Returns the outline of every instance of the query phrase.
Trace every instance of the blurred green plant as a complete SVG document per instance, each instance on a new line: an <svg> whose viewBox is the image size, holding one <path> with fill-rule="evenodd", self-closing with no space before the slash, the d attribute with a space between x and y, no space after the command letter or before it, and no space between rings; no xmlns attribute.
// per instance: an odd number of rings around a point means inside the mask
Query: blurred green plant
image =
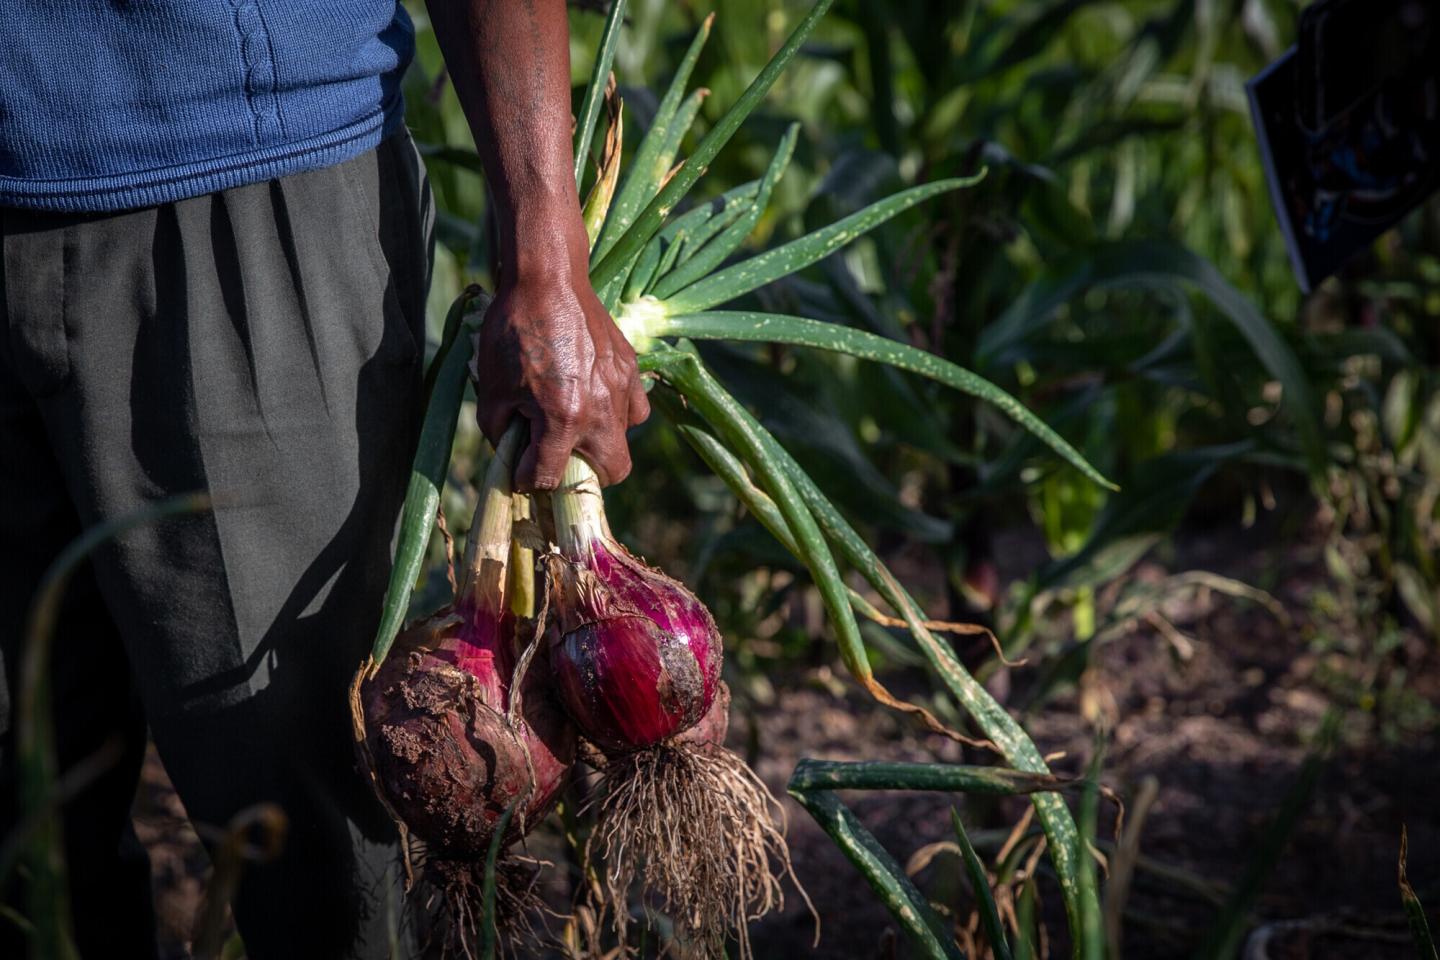
<svg viewBox="0 0 1440 960"><path fill-rule="evenodd" d="M815 593L784 509L725 445L747 435L782 466L769 481L789 484L841 561L863 572L895 557L924 572L915 597L883 577L828 587L831 610L890 602L908 623L862 622L860 654L877 667L943 663L929 706L949 724L970 723L942 691L973 707L950 643L914 626L923 609L993 625L1010 655L1028 650L1036 676L1016 700L1033 709L1081 677L1096 646L1156 612L1173 591L1218 589L1286 616L1266 592L1198 570L1142 585L1129 572L1190 517L1295 530L1308 514L1293 505L1320 502L1337 610L1353 624L1379 618L1382 638L1404 623L1436 635L1440 596L1440 380L1440 205L1433 204L1303 303L1273 220L1242 85L1293 38L1299 7L1285 0L920 0L887 6L839 0L720 154L704 157L704 195L621 256L618 234L638 221L676 157L694 155L806 12L801 0L733 0L711 24L689 6L634 0L619 17L572 16L572 60L577 82L615 68L626 122L647 132L622 141L628 177L616 185L612 219L596 223L598 286L632 336L726 339L655 354L648 365L704 399L710 370L735 398L699 411L655 391L656 408L669 417L635 433L636 473L606 498L617 529L698 587L732 639L736 691L765 697L768 665L825 660L808 609ZM412 129L428 159L441 210L431 335L438 343L443 309L469 279L494 283L484 192L459 105L441 82L439 54L420 17L420 55L406 82ZM876 209L877 198L979 173L989 170L981 188L940 193L843 246L815 241L816 231ZM1015 584L1000 582L995 531L1030 526L1049 555ZM1015 956L1034 955L1037 893L1033 875L1018 890ZM953 391L952 369L984 379L1020 401L1020 414ZM580 141L604 114L595 82L576 98ZM481 443L463 417L451 474L461 480ZM987 646L958 649L981 679L1003 666ZM1395 667L1383 692L1397 715L1415 708ZM914 376L821 345L882 350ZM441 498L446 514L467 517L455 483ZM832 325L820 344L799 316ZM684 94L688 76L702 77L710 96ZM1075 456L1034 426L1031 410Z"/></svg>
<svg viewBox="0 0 1440 960"><path fill-rule="evenodd" d="M1402 901L1420 960L1437 960L1440 956L1435 945L1423 907L1408 878L1407 871L1408 833L1406 827L1402 825L1398 865L1398 882Z"/></svg>
<svg viewBox="0 0 1440 960"><path fill-rule="evenodd" d="M606 215L594 234L590 280L640 354L640 366L682 397L714 436L700 446L721 450L742 464L719 475L769 519L773 533L811 573L835 628L842 661L864 688L881 703L919 716L938 732L950 733L926 710L893 697L874 676L833 548L873 586L908 626L920 649L1002 756L1021 769L1044 775L1046 764L1023 731L928 630L923 613L881 561L771 434L714 378L688 341L666 342L685 334L742 340L760 338L817 347L912 370L991 403L1095 482L1108 482L1071 447L1016 400L984 379L915 349L838 325L795 317L707 314L707 310L794 274L925 199L978 182L979 177L953 178L900 192L787 244L722 269L721 264L742 244L759 216L747 216L744 202L762 212L794 146L795 128L789 128L751 198L736 198L742 212L721 229L707 229L713 221L728 217L726 204L704 204L670 219L677 205L765 96L830 6L830 0L819 0L770 60L680 164L672 166L694 113L681 108L689 76L709 32L709 19L696 34L615 192L617 153L608 150L591 192ZM439 389L454 358L469 346L454 334L465 323L464 295L447 318L448 347L436 363L434 398L423 435L436 438L420 448L402 525L401 557L417 556L428 535L446 464L433 453L447 446L456 397ZM1047 835L1071 925L1078 928L1088 894L1075 882L1079 845L1070 813L1057 798L1036 795L1035 806ZM384 657L409 601L414 575L406 562L394 571L370 669ZM584 101L592 105L609 79L601 73L614 51L602 47ZM584 106L575 153L587 157L594 106ZM613 48L626 4L617 1L608 15L604 43ZM610 110L613 134L623 122L623 109Z"/></svg>
<svg viewBox="0 0 1440 960"><path fill-rule="evenodd" d="M192 492L161 499L88 529L65 547L43 574L27 614L15 705L15 751L18 819L0 842L0 891L8 895L18 885L26 912L23 916L6 907L0 921L16 924L28 937L30 957L59 960L78 959L68 881L70 866L65 862L61 806L116 761L115 752L103 750L63 770L59 769L50 669L63 598L71 578L94 551L133 528L181 515L206 512L213 507L209 494Z"/></svg>

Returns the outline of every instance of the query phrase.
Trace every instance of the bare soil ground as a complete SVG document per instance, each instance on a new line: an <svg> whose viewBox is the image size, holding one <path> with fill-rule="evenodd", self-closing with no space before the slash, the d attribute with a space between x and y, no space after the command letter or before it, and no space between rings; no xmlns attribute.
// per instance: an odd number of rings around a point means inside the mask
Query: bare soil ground
<svg viewBox="0 0 1440 960"><path fill-rule="evenodd" d="M1082 773L1094 743L1091 719L1102 719L1111 731L1103 780L1130 799L1146 777L1159 788L1140 835L1143 856L1124 915L1125 956L1145 960L1190 956L1200 944L1224 894L1239 880L1294 782L1328 706L1347 706L1338 742L1251 918L1242 954L1248 960L1311 958L1386 958L1412 955L1395 881L1400 824L1410 827L1410 877L1433 912L1440 904L1440 739L1440 649L1414 631L1401 630L1384 641L1395 647L1383 658L1372 656L1378 628L1335 617L1318 549L1304 544L1269 553L1236 536L1186 542L1162 564L1149 562L1133 575L1158 581L1169 571L1203 569L1254 583L1265 575L1292 621L1287 627L1260 605L1212 591L1189 592L1099 647L1083 684L1053 697L1026 719L1027 727L1060 772ZM767 679L774 694L737 709L731 724L731 747L752 757L762 777L778 795L799 758L977 761L984 759L876 707L824 669ZM823 918L822 944L810 952L811 921L795 896L783 912L753 927L757 957L885 958L912 954L860 876L793 800L785 799L795 869ZM162 934L173 957L184 957L208 864L157 761L148 766L134 815L151 851ZM957 802L979 845L992 854L1026 807L1022 800L983 804L952 796L910 793L847 793L843 798L902 864L927 845L950 840L949 806ZM943 851L915 874L920 887L963 924L972 906L957 860ZM1057 886L1042 872L1039 889L1053 957L1068 955ZM991 684L1018 704L1035 680L1036 668L1023 667ZM922 697L929 688L922 674L900 672L886 679L898 692ZM1006 565L1022 566L1031 545L1013 544ZM1100 839L1110 836L1113 808L1102 814Z"/></svg>

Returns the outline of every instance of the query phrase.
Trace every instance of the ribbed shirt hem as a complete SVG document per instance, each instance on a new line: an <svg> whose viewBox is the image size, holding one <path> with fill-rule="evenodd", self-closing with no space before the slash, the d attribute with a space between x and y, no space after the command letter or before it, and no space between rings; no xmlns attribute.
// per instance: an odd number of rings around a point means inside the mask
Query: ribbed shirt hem
<svg viewBox="0 0 1440 960"><path fill-rule="evenodd" d="M400 129L403 123L403 103L397 95L394 105L334 131L304 140L227 157L154 170L91 178L39 181L0 176L0 206L55 212L102 213L149 207L339 164L376 147L385 136Z"/></svg>

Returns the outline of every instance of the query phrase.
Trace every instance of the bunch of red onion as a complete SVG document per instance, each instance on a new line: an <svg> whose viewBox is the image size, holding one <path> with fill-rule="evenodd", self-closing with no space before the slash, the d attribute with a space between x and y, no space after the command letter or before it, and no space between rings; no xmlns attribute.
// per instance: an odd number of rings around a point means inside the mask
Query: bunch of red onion
<svg viewBox="0 0 1440 960"><path fill-rule="evenodd" d="M464 953L478 932L479 900L486 854L502 817L510 810L509 828L501 843L508 845L540 821L556 800L574 760L576 730L551 695L544 668L529 669L519 627L527 622L512 610L514 573L511 561L513 510L511 480L518 429L505 436L488 468L454 602L403 631L382 663L367 662L357 677L352 699L362 756L381 799L404 832L424 842L426 875L439 889L449 918L447 936ZM527 873L513 859L500 866L499 909L519 919Z"/></svg>
<svg viewBox="0 0 1440 960"><path fill-rule="evenodd" d="M777 868L793 875L776 813L780 806L740 758L722 747L730 698L721 681L722 641L710 612L685 586L632 556L610 533L596 476L583 460L574 456L552 501L556 553L550 557L549 662L558 698L581 732L604 756L597 800L598 816L588 851L603 861L604 909L624 943L629 893L635 881L656 897L686 939L708 954L720 955L726 937L737 936L742 957L749 952L746 923L783 904Z"/></svg>
<svg viewBox="0 0 1440 960"><path fill-rule="evenodd" d="M722 641L709 611L683 585L633 557L610 533L595 475L583 459L571 458L561 490L550 497L554 550L546 556L548 629L517 601L520 581L535 571L513 540L515 505L510 485L520 428L510 429L488 467L454 602L402 632L382 662L367 661L351 690L359 751L380 797L404 833L424 841L426 873L443 894L451 940L464 953L477 936L485 857L508 810L510 827L498 840L506 847L541 820L562 790L575 756L578 730L594 748L594 763L602 772L596 795L597 822L588 842L587 858L602 864L596 909L610 917L623 946L632 888L638 885L658 900L684 939L707 954L719 954L730 935L748 956L747 923L783 903L778 870L793 874L776 814L780 807L742 760L723 748L730 697L721 679ZM523 914L526 873L513 857L497 870L501 913Z"/></svg>

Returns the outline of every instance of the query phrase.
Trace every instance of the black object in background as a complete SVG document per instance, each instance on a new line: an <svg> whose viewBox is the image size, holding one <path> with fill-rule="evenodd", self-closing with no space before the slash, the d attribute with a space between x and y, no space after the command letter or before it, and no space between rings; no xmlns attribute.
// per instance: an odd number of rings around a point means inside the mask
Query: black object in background
<svg viewBox="0 0 1440 960"><path fill-rule="evenodd" d="M1440 182L1440 5L1432 0L1318 0L1303 12L1298 43L1248 84L1252 113L1274 202L1298 282L1306 293L1425 199Z"/></svg>

